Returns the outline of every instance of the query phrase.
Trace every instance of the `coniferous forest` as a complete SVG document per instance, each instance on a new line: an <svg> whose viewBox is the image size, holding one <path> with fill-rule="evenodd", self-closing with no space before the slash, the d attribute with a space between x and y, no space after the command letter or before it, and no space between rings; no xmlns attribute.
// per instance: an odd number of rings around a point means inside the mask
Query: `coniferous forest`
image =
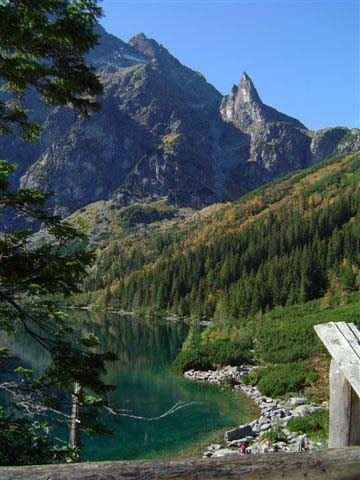
<svg viewBox="0 0 360 480"><path fill-rule="evenodd" d="M328 359L313 329L314 324L341 319L359 323L360 249L360 155L355 153L339 157L333 157L306 170L297 172L246 195L235 202L212 206L179 222L168 221L151 223L152 229L143 227L150 206L131 206L113 220L110 243L107 239L99 242L99 254L95 268L87 279L84 293L76 297L76 303L96 305L157 315L172 315L198 320L212 320L203 333L191 328L188 339L174 364L176 370L215 368L222 365L256 361L263 366L248 381L259 386L263 393L276 396L309 388L315 389L322 398L326 398L328 386L315 387L324 375L320 371L327 368ZM164 205L154 204L151 208L163 212ZM127 220L131 213L132 223Z"/></svg>
<svg viewBox="0 0 360 480"><path fill-rule="evenodd" d="M323 36L317 45L318 28L312 33L308 5L295 5L300 18L289 13L285 43L280 25L290 5L261 5L261 16L241 1L227 6L239 16L224 16L223 2L195 2L144 2L106 2L110 21L105 20L100 0L0 0L0 347L0 467L54 463L172 458L237 456L245 453L290 452L323 448L328 437L332 443L333 403L328 416L330 355L313 330L318 323L338 322L360 324L360 129L351 127L349 86L357 79L345 69L351 36L359 33L352 23L358 12L354 6L314 6ZM295 91L307 77L299 75L291 92L283 87L294 72L311 72L313 92L303 94L310 112L308 125L264 103L248 73L242 72L240 81L224 94L234 57L263 75L258 85L270 84L290 111L300 107ZM341 103L334 97L330 118L322 118L326 99L320 95L324 82L323 72L336 61L343 74ZM344 377L342 392L348 403L346 447L354 440L353 375L334 357L333 365ZM313 58L295 58L286 49L278 54L287 59L281 75L270 73L264 42L269 51L282 45L299 45L298 52L314 51ZM143 18L152 30L178 50L179 59L154 39L140 32L124 42L117 34L128 35ZM359 359L354 325L321 325L318 329L350 329L344 337ZM203 74L181 63L183 57L207 67L203 73L220 75L214 87ZM114 466L115 476L131 476L128 462ZM325 127L343 107L344 126ZM239 32L253 50L250 55L234 41ZM218 51L229 64L212 67ZM328 27L335 24L346 33L344 41ZM309 36L295 33L307 23ZM207 49L193 53L193 46L201 48L200 36ZM134 5L143 11L126 17ZM215 478L227 459L209 475ZM251 64L258 55L265 65ZM95 478L108 474L95 468ZM157 11L167 13L160 23Z"/></svg>
<svg viewBox="0 0 360 480"><path fill-rule="evenodd" d="M273 183L234 203L215 206L174 228L169 228L154 235L129 232L129 238L136 234L141 241L135 245L123 240L113 242L101 253L94 276L87 281L86 289L96 290L95 300L100 304L105 303L124 309L140 309L152 312L165 312L198 318L218 318L235 319L283 305L302 303L328 295L336 290L351 291L358 289L359 281L360 222L359 215L359 155L353 155L332 159L307 171L296 173L283 180Z"/></svg>

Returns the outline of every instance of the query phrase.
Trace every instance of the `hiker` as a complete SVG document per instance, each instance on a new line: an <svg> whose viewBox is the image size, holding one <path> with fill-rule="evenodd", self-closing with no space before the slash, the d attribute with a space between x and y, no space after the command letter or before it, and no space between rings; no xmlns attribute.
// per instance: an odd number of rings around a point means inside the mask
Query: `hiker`
<svg viewBox="0 0 360 480"><path fill-rule="evenodd" d="M242 442L240 448L240 450L242 454L246 454L246 448L247 450L246 443L244 442Z"/></svg>
<svg viewBox="0 0 360 480"><path fill-rule="evenodd" d="M298 443L298 450L299 452L304 451L308 449L308 439L306 434L304 434L300 439Z"/></svg>

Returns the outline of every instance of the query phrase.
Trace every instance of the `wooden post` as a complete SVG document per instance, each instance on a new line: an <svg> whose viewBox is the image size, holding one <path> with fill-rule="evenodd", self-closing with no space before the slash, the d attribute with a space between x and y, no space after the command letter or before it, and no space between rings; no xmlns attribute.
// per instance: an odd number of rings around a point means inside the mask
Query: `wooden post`
<svg viewBox="0 0 360 480"><path fill-rule="evenodd" d="M330 412L329 425L329 439L328 444L329 448L338 448L351 445L350 444L351 414L352 394L351 386L342 372L339 368L334 359L331 360L329 376L330 382L330 404L329 408Z"/></svg>
<svg viewBox="0 0 360 480"><path fill-rule="evenodd" d="M360 398L352 388L352 395L351 402L352 406L351 411L351 417L350 438L349 445L360 446ZM360 376L360 371L359 374Z"/></svg>
<svg viewBox="0 0 360 480"><path fill-rule="evenodd" d="M80 429L80 403L79 399L82 389L80 384L76 381L74 388L74 393L72 396L72 409L70 427L70 431L69 446L72 448L79 448L79 450L81 446Z"/></svg>
<svg viewBox="0 0 360 480"><path fill-rule="evenodd" d="M315 325L315 329L320 338L332 356L329 375L330 383L330 411L329 434L329 448L338 448L355 445L360 445L360 332L354 324L342 322L330 322L326 324Z"/></svg>

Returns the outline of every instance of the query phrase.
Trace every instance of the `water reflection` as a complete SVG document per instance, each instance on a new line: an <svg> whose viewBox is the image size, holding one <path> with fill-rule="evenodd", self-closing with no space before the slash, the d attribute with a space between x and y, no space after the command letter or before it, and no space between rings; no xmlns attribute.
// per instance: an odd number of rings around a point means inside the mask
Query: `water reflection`
<svg viewBox="0 0 360 480"><path fill-rule="evenodd" d="M240 421L241 417L245 420L250 405L245 399L239 412L239 399L229 391L221 391L215 387L188 382L170 372L169 366L179 350L187 334L188 327L181 323L171 323L105 313L90 313L86 311L73 311L70 316L80 330L93 333L100 339L103 350L115 352L119 357L118 363L109 365L106 381L117 386L110 399L116 407L128 409L134 414L147 417L155 417L168 409L179 400L187 402L197 401L197 404L177 412L173 415L154 422L124 418L117 425L109 418L115 433L110 437L85 438L83 459L94 460L129 459L157 457L172 450L177 450L200 436L223 426L231 426ZM46 352L26 337L10 342L11 353L18 356L24 364L32 368L38 373L46 366L48 359Z"/></svg>

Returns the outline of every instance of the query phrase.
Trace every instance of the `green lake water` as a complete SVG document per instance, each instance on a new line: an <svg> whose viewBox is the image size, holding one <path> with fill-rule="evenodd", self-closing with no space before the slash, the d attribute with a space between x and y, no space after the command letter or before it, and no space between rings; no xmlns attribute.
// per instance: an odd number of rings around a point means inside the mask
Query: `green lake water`
<svg viewBox="0 0 360 480"><path fill-rule="evenodd" d="M109 366L106 381L117 386L110 397L115 407L128 409L132 414L147 417L154 417L158 416L179 401L196 403L160 420L150 422L123 417L118 425L108 416L108 421L114 430L113 436L104 436L84 437L83 460L107 460L157 458L181 451L182 448L195 444L212 432L226 427L230 428L254 417L254 408L251 402L241 394L214 386L190 382L171 372L170 367L187 334L188 327L182 323L173 323L105 313L90 313L86 311L70 312L75 323L98 336L101 341L103 349L115 352L119 356L119 361ZM27 366L31 366L36 372L41 371L48 361L46 353L27 340L11 341L11 352L19 357Z"/></svg>

